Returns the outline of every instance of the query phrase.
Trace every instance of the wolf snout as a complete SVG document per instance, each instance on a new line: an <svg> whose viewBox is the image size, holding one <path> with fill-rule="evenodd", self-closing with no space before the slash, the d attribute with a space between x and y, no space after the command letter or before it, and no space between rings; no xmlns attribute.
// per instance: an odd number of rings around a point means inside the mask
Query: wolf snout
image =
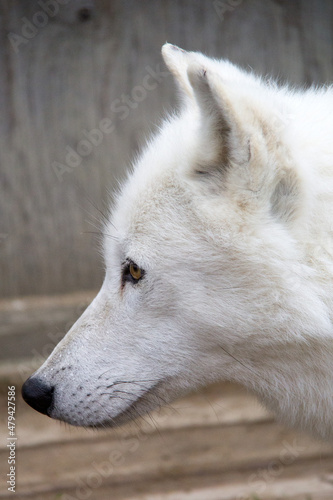
<svg viewBox="0 0 333 500"><path fill-rule="evenodd" d="M30 376L25 382L22 387L22 396L26 403L30 405L34 409L43 414L48 415L48 411L52 405L53 399L54 387L46 384L36 376Z"/></svg>

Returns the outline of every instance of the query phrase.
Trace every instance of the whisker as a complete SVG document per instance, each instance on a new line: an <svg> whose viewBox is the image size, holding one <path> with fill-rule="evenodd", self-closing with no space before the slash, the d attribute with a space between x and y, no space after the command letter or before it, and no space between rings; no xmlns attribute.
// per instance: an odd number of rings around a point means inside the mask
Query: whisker
<svg viewBox="0 0 333 500"><path fill-rule="evenodd" d="M85 189L81 187L81 191L82 189L84 193L87 200L97 212L101 215L103 220L108 223L110 222L109 219L108 215L103 212L96 204L94 200L93 200Z"/></svg>
<svg viewBox="0 0 333 500"><path fill-rule="evenodd" d="M90 212L84 207L80 206L80 209L87 214L88 214L89 218L85 220L86 222L90 224L97 229L101 231L102 231L104 227L108 227L109 225L113 226L116 231L118 231L117 229L106 214L105 214L96 206L94 204L91 200L88 200L98 212L101 216L101 218L98 217ZM97 222L98 225L95 225L90 219L92 219ZM108 235L111 237L116 240L116 236L114 236Z"/></svg>
<svg viewBox="0 0 333 500"><path fill-rule="evenodd" d="M109 237L114 240L117 240L117 237L113 235L111 235L102 231L84 231L80 234L94 234L100 236L104 236ZM89 222L88 220L87 222Z"/></svg>
<svg viewBox="0 0 333 500"><path fill-rule="evenodd" d="M136 398L132 399L120 396L115 395L112 393L110 393L104 392L100 394L102 395L106 395L110 396L110 399L119 399L128 402L132 402L136 401Z"/></svg>
<svg viewBox="0 0 333 500"><path fill-rule="evenodd" d="M115 235L111 235L111 234L105 232L103 229L104 226L100 224L100 222L97 218L96 220L98 221L99 225L97 225L92 221L88 219L85 219L85 221L96 229L97 229L100 234L103 235L107 236L117 241L118 239Z"/></svg>
<svg viewBox="0 0 333 500"><path fill-rule="evenodd" d="M84 426L84 428L89 429L91 429L95 431L99 431L102 427L102 429L107 429L109 426L106 424L102 422L100 423ZM102 404L98 401L96 401L95 404L97 403L102 409L103 411L104 409L104 408ZM114 429L116 433L119 437L119 430L115 425ZM109 417L110 421L114 423L115 421L113 417Z"/></svg>
<svg viewBox="0 0 333 500"><path fill-rule="evenodd" d="M158 434L160 438L162 438L162 434L155 420L149 411L147 413L148 418L151 420L154 430L155 429Z"/></svg>
<svg viewBox="0 0 333 500"><path fill-rule="evenodd" d="M247 364L240 360L232 354L225 348L223 346L219 345L220 348L228 355L233 359L240 364L246 369L250 371L252 373L257 377L259 376L261 378L270 386L273 387L273 385L271 381L265 378L264 378L262 374L257 372L253 367ZM281 392L279 388L279 387L274 386L274 390L278 392Z"/></svg>
<svg viewBox="0 0 333 500"><path fill-rule="evenodd" d="M129 391L125 391L117 389L110 393L111 395L115 393L121 393L131 395L140 398L144 399L145 397L148 398L148 394L136 395L136 393ZM159 395L155 394L151 394L159 401L162 402L164 406L168 404L166 400ZM158 404L159 408L161 406L159 402ZM146 389L149 390L149 388Z"/></svg>
<svg viewBox="0 0 333 500"><path fill-rule="evenodd" d="M139 423L136 419L138 418L142 420L146 425L150 427L151 425L145 418L146 414L151 420L152 418L149 411L145 411L141 412L138 408L134 407L130 407L125 410L125 413L132 419L133 423L135 422ZM160 432L156 424L152 419L154 429L160 434ZM139 429L145 433L144 429L141 428Z"/></svg>
<svg viewBox="0 0 333 500"><path fill-rule="evenodd" d="M100 218L99 218L93 214L89 212L86 208L82 207L80 207L82 211L86 213L87 215L98 223L98 227L100 227L102 226L102 222L101 222ZM87 219L86 222L93 224L90 220L91 219Z"/></svg>
<svg viewBox="0 0 333 500"><path fill-rule="evenodd" d="M161 380L158 378L154 379L138 379L134 381L135 380L117 380L112 383L109 387L120 384L136 384L144 382L148 382L155 383L159 382ZM112 369L112 367L101 374L98 378L99 379L106 373Z"/></svg>

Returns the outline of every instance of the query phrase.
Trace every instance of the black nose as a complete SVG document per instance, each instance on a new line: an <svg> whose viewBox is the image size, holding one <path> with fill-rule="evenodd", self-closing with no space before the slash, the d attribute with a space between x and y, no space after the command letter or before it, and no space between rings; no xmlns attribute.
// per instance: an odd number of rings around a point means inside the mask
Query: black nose
<svg viewBox="0 0 333 500"><path fill-rule="evenodd" d="M53 398L54 387L49 386L43 382L36 376L32 376L26 380L22 387L22 396L25 401L34 409L44 414L48 415L48 411L52 404Z"/></svg>

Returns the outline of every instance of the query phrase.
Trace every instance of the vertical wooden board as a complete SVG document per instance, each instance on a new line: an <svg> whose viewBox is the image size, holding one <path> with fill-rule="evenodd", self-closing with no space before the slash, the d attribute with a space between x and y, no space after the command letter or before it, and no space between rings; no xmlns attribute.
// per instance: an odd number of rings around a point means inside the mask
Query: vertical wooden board
<svg viewBox="0 0 333 500"><path fill-rule="evenodd" d="M262 73L270 73L295 83L328 82L332 77L332 26L333 4L328 0L296 0L292 2L273 0L206 1L200 0L147 0L141 3L130 0L97 1L73 0L60 8L56 15L47 17L45 26L34 28L34 23L43 24L42 8L36 0L3 0L0 4L0 107L2 115L0 128L0 297L36 293L60 293L80 289L97 288L102 281L103 267L92 236L83 232L94 230L85 220L100 216L89 200L100 207L107 198L106 185L112 191L124 174L125 167L164 113L175 101L174 85L171 78L160 74L160 70L165 71L160 55L160 47L167 40L189 50L200 50L217 57L228 57L233 61ZM78 142L87 139L87 134L99 141L95 131L106 118L112 121L113 132L103 134L99 145L88 146L87 153L77 157ZM67 172L61 174L54 162L66 165ZM149 77L150 89L144 89L145 78L152 73L158 76ZM13 35L22 36L23 42L13 41ZM66 155L70 150L72 161L66 164ZM92 18L83 20L84 9Z"/></svg>

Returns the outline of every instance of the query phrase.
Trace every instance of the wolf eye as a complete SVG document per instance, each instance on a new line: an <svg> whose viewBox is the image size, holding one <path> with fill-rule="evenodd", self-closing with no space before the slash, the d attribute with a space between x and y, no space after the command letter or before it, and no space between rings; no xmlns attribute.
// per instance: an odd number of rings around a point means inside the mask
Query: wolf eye
<svg viewBox="0 0 333 500"><path fill-rule="evenodd" d="M142 279L145 273L146 272L137 265L137 264L132 261L127 261L124 268L123 273L123 282L128 281L134 284L138 283L138 281Z"/></svg>
<svg viewBox="0 0 333 500"><path fill-rule="evenodd" d="M142 271L136 264L131 262L129 266L129 271L132 278L137 281L142 278Z"/></svg>

